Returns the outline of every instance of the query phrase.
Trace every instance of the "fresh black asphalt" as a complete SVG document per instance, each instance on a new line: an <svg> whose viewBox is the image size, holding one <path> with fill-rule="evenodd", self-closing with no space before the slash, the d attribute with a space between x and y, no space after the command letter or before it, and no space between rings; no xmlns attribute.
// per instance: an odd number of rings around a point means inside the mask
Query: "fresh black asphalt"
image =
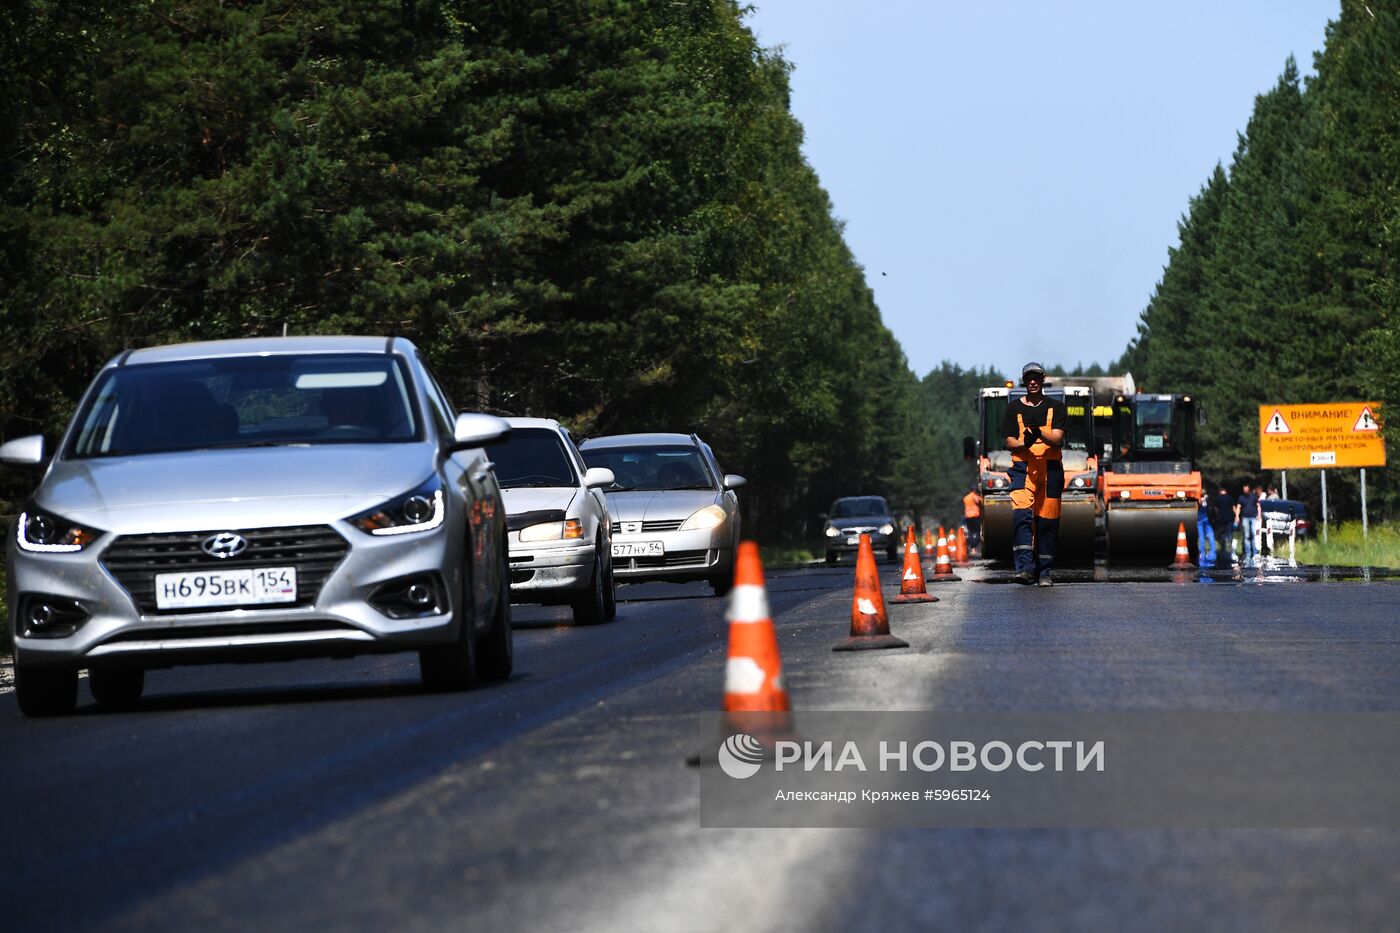
<svg viewBox="0 0 1400 933"><path fill-rule="evenodd" d="M726 634L722 603L697 584L622 587L619 619L598 628L571 628L563 611L517 606L517 671L509 682L459 696L422 693L413 656L175 669L149 673L147 696L134 712L104 713L83 696L76 716L25 721L10 695L0 697L0 774L9 800L0 877L5 929L674 929L1368 929L1391 927L1400 904L1400 831L1244 830L701 830L695 773L684 766L721 698ZM793 704L799 709L1174 710L1400 710L1400 586L1386 582L1144 582L1082 582L1046 590L967 581L938 588L936 605L890 608L893 627L910 649L842 655L828 649L847 632L851 570L821 567L769 573L770 593ZM883 566L892 595L895 566Z"/></svg>

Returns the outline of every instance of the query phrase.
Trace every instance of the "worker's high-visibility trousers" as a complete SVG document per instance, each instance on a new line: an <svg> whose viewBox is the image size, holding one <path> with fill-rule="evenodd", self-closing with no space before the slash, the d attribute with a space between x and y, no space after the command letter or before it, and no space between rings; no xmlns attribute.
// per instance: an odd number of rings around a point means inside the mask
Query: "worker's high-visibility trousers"
<svg viewBox="0 0 1400 933"><path fill-rule="evenodd" d="M1014 459L1010 475L1013 534L1013 560L1016 573L1027 573L1038 579L1047 575L1053 567L1057 543L1064 479L1063 465L1060 460L1033 458L1029 460Z"/></svg>

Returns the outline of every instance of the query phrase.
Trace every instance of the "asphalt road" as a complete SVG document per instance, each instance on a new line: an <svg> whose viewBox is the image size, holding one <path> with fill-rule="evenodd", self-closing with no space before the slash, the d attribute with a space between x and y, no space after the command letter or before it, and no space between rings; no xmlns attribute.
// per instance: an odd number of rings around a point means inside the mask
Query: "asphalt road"
<svg viewBox="0 0 1400 933"><path fill-rule="evenodd" d="M422 694L412 656L151 672L144 703L132 713L101 713L83 696L78 715L59 720L23 720L10 695L0 696L0 773L8 803L0 881L3 929L540 930L1109 929L1288 930L1393 928L1400 905L1400 831L1240 830L720 830L699 828L697 778L684 764L721 697L726 631L722 603L699 586L625 586L618 620L601 628L568 628L560 611L517 607L517 672L508 683L462 695ZM1400 585L1386 582L1277 583L1233 582L1085 582L1043 590L968 581L939 588L939 604L892 609L894 629L909 649L833 655L849 619L851 570L845 567L770 572L769 585L790 693L798 710L1400 710Z"/></svg>

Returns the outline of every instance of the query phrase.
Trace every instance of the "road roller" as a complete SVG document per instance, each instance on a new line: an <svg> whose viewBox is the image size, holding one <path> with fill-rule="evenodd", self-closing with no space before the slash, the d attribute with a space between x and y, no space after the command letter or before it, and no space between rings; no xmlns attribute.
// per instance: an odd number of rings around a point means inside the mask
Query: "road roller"
<svg viewBox="0 0 1400 933"><path fill-rule="evenodd" d="M1174 555L1178 526L1186 525L1188 544L1195 560L1195 525L1203 481L1196 465L1196 428L1204 414L1191 395L1159 394L1118 395L1113 402L1113 456L1101 474L1100 491L1105 520L1106 549L1110 560L1159 558L1168 563Z"/></svg>
<svg viewBox="0 0 1400 933"><path fill-rule="evenodd" d="M1061 387L1046 386L1043 394L1065 402L1069 418L1062 456L1065 477L1057 558L1092 560L1094 546L1097 497L1098 458L1094 440L1092 389L1078 386ZM1011 560L1012 516L1009 473L1012 463L1011 453L1003 448L1002 423L1009 401L1024 396L1025 390L1009 382L1004 385L980 388L977 403L979 414L979 436L964 438L965 457L978 463L978 489L982 497L982 556L990 559Z"/></svg>

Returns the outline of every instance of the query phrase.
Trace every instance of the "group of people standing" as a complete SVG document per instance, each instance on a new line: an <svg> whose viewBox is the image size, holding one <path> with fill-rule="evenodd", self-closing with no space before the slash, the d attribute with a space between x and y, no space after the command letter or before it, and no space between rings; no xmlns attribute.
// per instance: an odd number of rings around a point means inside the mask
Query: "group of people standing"
<svg viewBox="0 0 1400 933"><path fill-rule="evenodd" d="M1198 551L1204 561L1214 562L1217 555L1217 543L1222 551L1227 540L1232 561L1237 554L1235 536L1238 531L1243 538L1243 556L1246 561L1257 559L1260 555L1262 532L1262 500L1279 497L1275 489L1265 490L1245 481L1239 494L1232 494L1226 485L1219 486L1218 492L1211 494L1203 487L1198 503Z"/></svg>

